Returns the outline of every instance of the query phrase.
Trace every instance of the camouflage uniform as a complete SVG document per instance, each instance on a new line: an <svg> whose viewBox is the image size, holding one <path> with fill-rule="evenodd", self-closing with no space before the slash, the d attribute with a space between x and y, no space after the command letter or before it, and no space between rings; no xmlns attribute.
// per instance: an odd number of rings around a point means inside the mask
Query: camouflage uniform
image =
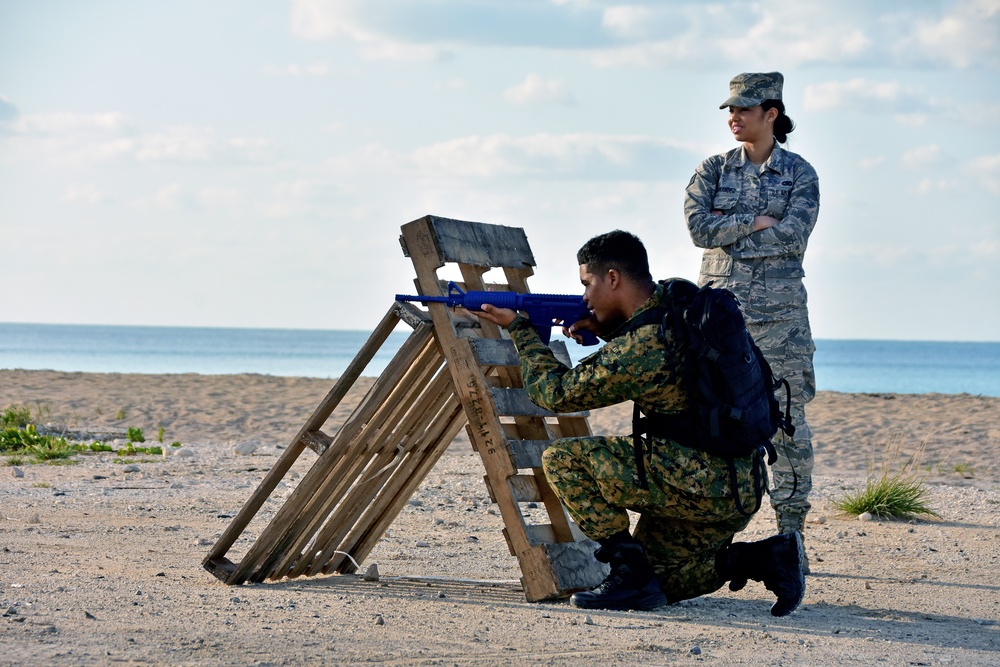
<svg viewBox="0 0 1000 667"><path fill-rule="evenodd" d="M634 535L644 549L669 601L673 602L712 592L724 583L716 569L716 553L750 522L735 507L725 460L663 438L656 438L644 457L649 489L640 489L631 436L592 436L556 439L542 457L546 477L585 535L597 541L629 528L628 509L641 513ZM679 378L679 349L669 338L665 344L658 338L656 325L648 325L616 337L571 369L559 362L525 319L519 317L508 327L520 354L522 376L530 398L537 404L557 413L593 409L633 400L647 413L672 414L686 409L687 397ZM736 459L741 504L749 509L755 506L751 476L752 458ZM657 286L655 293L634 315L663 303L663 287Z"/></svg>
<svg viewBox="0 0 1000 667"><path fill-rule="evenodd" d="M817 174L803 158L776 145L768 159L760 166L750 163L742 147L705 160L697 169L686 190L685 215L694 245L705 248L699 282L733 290L742 305L750 332L777 376L788 380L791 388L792 418L796 431L793 439L780 434L775 444L779 457L774 467L771 500L783 532L802 529L807 511L813 465L812 434L805 420L804 405L814 397L813 342L809 324L802 262L809 237L815 225L820 204ZM772 216L781 222L770 229L753 232L753 218L758 215ZM711 210L722 210L723 216L712 215ZM783 389L778 394L784 406Z"/></svg>

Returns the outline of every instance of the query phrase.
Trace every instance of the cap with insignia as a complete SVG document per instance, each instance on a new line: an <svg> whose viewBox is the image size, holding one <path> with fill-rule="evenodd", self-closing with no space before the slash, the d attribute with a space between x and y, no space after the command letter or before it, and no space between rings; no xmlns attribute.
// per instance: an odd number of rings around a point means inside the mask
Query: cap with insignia
<svg viewBox="0 0 1000 667"><path fill-rule="evenodd" d="M781 100L782 96L783 76L780 72L771 72L769 73L742 73L732 78L730 82L730 97L718 108L723 109L730 106L747 108L756 106L767 100Z"/></svg>

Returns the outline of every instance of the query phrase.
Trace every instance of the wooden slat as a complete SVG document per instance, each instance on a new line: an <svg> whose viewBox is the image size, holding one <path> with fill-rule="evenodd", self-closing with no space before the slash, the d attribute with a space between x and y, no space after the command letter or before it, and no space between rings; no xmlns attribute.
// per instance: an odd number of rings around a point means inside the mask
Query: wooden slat
<svg viewBox="0 0 1000 667"><path fill-rule="evenodd" d="M428 236L409 237L404 233L400 240L405 254L410 257L437 257L441 263L451 262L489 267L513 267L534 266L535 261L523 229L451 219L429 215L407 224L423 226L431 232Z"/></svg>
<svg viewBox="0 0 1000 667"><path fill-rule="evenodd" d="M500 366L519 367L519 358L513 342L508 339L496 339L478 338L470 341L478 363L482 366Z"/></svg>
<svg viewBox="0 0 1000 667"><path fill-rule="evenodd" d="M380 441L378 445L379 454L353 484L338 508L337 522L330 521L317 533L312 552L320 551L313 564L309 566L309 575L315 574L333 555L333 551L339 549L344 538L354 527L359 516L386 494L392 494L390 482L394 471L405 465L407 459L412 457L412 450L415 444L410 436L422 426L426 425L428 416L436 415L451 394L447 373L439 373L433 381L419 380L416 387L409 388L421 390L418 395L411 394L400 397L395 409L387 410L385 418L375 418L375 422L387 426L372 436ZM290 576L297 576L307 570L298 565ZM399 410L399 404L405 404L412 407L405 410ZM396 448L403 447L402 455Z"/></svg>
<svg viewBox="0 0 1000 667"><path fill-rule="evenodd" d="M523 440L509 439L508 446L512 454L516 467L520 469L525 469L541 467L541 460L542 454L547 447L551 444L551 440Z"/></svg>
<svg viewBox="0 0 1000 667"><path fill-rule="evenodd" d="M507 482L511 489L511 494L516 502L538 502L542 500L542 496L539 490L539 487L534 477L530 475L523 475L519 474L508 477Z"/></svg>
<svg viewBox="0 0 1000 667"><path fill-rule="evenodd" d="M367 394L335 436L334 443L309 470L283 505L260 534L233 576L231 583L246 581L251 570L255 573L251 581L262 581L273 567L285 554L289 546L299 538L302 532L315 518L310 509L317 500L317 492L350 444L356 438L372 415L387 398L413 363L433 345L432 328L427 324L415 330L402 345L384 373L374 383ZM310 431L321 426L320 420Z"/></svg>
<svg viewBox="0 0 1000 667"><path fill-rule="evenodd" d="M332 437L321 431L303 433L302 437L308 447L318 454L322 454L329 447L333 440Z"/></svg>
<svg viewBox="0 0 1000 667"><path fill-rule="evenodd" d="M357 407L365 413L363 421L364 432L359 432L357 447L343 451L342 470L331 474L324 490L305 509L306 523L299 528L301 534L289 546L284 556L266 576L279 572L283 576L299 576L308 566L312 559L302 559L301 554L316 540L318 547L309 547L312 553L320 549L331 539L329 533L346 529L341 523L349 520L350 509L342 512L333 526L322 527L333 510L368 472L375 471L389 463L395 455L395 442L385 443L385 437L391 437L392 431L411 403L411 397L426 386L427 381L441 363L440 351L430 340L412 363L400 368L390 387L378 401L364 402ZM377 492L378 486L369 484L369 493Z"/></svg>
<svg viewBox="0 0 1000 667"><path fill-rule="evenodd" d="M493 387L491 391L498 413L502 416L551 417L561 416L582 417L589 415L587 411L557 414L538 406L532 402L523 388L509 388Z"/></svg>
<svg viewBox="0 0 1000 667"><path fill-rule="evenodd" d="M307 432L318 430L357 381L366 367L389 337L399 320L395 307L391 307L376 327L357 355L299 432L294 438L245 504L214 545L205 559L206 567L210 561L224 557L272 493L306 447L301 436ZM238 566L229 573L226 583L242 583L240 578L247 569ZM220 573L217 567L215 573Z"/></svg>

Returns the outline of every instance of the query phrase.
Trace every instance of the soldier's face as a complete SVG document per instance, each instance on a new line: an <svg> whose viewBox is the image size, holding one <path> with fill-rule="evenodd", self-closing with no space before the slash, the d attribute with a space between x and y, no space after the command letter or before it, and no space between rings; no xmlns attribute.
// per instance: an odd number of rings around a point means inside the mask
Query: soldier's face
<svg viewBox="0 0 1000 667"><path fill-rule="evenodd" d="M742 142L754 142L771 137L773 133L773 125L767 121L771 112L776 116L776 111L770 110L766 115L761 106L759 105L750 108L730 106L728 124L736 140Z"/></svg>
<svg viewBox="0 0 1000 667"><path fill-rule="evenodd" d="M612 283L607 272L602 275L590 273L586 264L579 266L581 283L584 287L583 299L597 321L602 324L615 320L618 316L615 306L615 296L612 289Z"/></svg>

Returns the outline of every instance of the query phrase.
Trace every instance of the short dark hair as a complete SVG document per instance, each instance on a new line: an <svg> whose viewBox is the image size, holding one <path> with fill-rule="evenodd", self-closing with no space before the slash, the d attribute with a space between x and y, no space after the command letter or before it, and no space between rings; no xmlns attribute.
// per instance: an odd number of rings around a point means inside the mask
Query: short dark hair
<svg viewBox="0 0 1000 667"><path fill-rule="evenodd" d="M634 281L644 284L653 283L649 269L647 251L639 238L631 233L620 230L615 230L592 238L581 247L577 254L578 264L587 266L588 271L593 274L603 274L610 269L614 269L624 276Z"/></svg>

